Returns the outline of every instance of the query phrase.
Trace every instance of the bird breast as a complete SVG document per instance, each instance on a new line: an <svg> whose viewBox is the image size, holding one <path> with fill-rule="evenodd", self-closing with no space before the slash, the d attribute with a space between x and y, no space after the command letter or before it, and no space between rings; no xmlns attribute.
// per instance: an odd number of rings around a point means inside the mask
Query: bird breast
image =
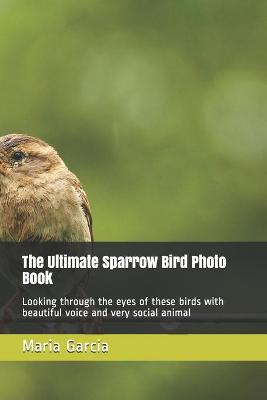
<svg viewBox="0 0 267 400"><path fill-rule="evenodd" d="M15 241L36 240L45 241L49 240L58 241L90 241L90 233L87 221L82 208L81 201L78 194L72 186L65 181L59 181L55 184L49 184L32 187L18 187L14 188L10 187L8 191L0 194L0 240Z"/></svg>

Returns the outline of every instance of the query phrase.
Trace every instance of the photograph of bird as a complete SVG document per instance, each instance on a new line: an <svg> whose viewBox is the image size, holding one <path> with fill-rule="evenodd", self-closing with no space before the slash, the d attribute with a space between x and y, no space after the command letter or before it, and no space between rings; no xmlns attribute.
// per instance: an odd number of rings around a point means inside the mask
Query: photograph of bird
<svg viewBox="0 0 267 400"><path fill-rule="evenodd" d="M92 218L88 199L78 179L67 167L54 148L38 138L22 134L12 134L0 137L0 242L93 242ZM3 307L4 313L8 313L10 309L14 304L21 290L21 282L16 263L0 263L0 271L18 290L17 294ZM79 282L81 274L73 272L73 274L65 274L60 286L55 285L48 294L58 296L69 293Z"/></svg>

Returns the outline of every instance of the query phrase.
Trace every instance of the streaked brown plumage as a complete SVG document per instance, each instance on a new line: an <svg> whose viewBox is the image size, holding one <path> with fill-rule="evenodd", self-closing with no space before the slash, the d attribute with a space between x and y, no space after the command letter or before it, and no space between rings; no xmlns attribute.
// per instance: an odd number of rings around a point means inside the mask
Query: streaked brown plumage
<svg viewBox="0 0 267 400"><path fill-rule="evenodd" d="M38 138L20 134L14 134L0 137L0 241L22 242L31 241L44 242L48 241L69 242L93 242L92 220L89 203L78 179L66 166L54 148ZM24 288L31 295L37 295L44 294L58 297L66 294L76 287L85 275L85 271L72 271L67 274L63 274L56 284L50 287L46 286ZM13 262L4 263L0 262L0 270L14 286L21 290L21 278L18 265ZM5 315L9 311L12 301L2 308Z"/></svg>
<svg viewBox="0 0 267 400"><path fill-rule="evenodd" d="M93 240L91 212L86 195L77 177L70 172L55 150L45 142L37 138L19 134L14 134L0 137L0 241L7 241L89 241Z"/></svg>

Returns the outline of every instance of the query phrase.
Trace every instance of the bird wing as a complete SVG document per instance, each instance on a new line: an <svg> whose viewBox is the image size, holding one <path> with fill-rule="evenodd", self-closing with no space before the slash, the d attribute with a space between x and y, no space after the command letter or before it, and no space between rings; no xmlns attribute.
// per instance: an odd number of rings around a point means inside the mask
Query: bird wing
<svg viewBox="0 0 267 400"><path fill-rule="evenodd" d="M93 224L92 215L89 202L86 195L85 191L83 190L81 186L78 188L79 194L82 200L82 202L81 206L86 217L90 233L92 243L94 241L93 230Z"/></svg>
<svg viewBox="0 0 267 400"><path fill-rule="evenodd" d="M87 198L87 196L80 183L78 179L77 179L75 175L73 178L73 185L81 200L81 205L82 209L87 221L90 233L92 243L94 241L93 230L93 224L92 215L89 202Z"/></svg>

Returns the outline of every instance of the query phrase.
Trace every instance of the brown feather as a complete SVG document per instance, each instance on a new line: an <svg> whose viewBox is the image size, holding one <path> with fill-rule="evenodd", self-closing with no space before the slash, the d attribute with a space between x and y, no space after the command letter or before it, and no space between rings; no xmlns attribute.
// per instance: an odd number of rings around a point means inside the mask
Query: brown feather
<svg viewBox="0 0 267 400"><path fill-rule="evenodd" d="M94 241L93 228L93 223L91 210L89 202L86 194L82 187L80 182L77 177L73 174L71 172L72 178L72 184L75 189L77 192L81 200L81 206L87 221L90 233L92 243Z"/></svg>

